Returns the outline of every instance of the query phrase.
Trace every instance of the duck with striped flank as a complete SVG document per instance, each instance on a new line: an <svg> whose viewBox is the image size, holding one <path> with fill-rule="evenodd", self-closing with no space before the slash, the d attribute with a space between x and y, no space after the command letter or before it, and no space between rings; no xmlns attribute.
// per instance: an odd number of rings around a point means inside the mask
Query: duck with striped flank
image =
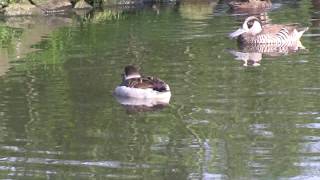
<svg viewBox="0 0 320 180"><path fill-rule="evenodd" d="M132 65L127 65L124 70L123 79L122 83L118 86L116 87L115 92L114 92L116 96L119 96L129 98L143 99L147 100L154 99L151 104L157 104L157 102L161 102L168 103L170 99L171 95L171 92L168 84L165 83L165 82L158 78L150 76L143 76L141 75L136 67Z"/></svg>
<svg viewBox="0 0 320 180"><path fill-rule="evenodd" d="M302 28L299 31L295 25L287 25L269 24L263 25L259 19L254 16L249 16L244 22L241 28L228 35L232 38L238 38L238 41L242 44L248 44L252 45L257 44L270 44L282 46L289 46L294 45L300 41L300 39L304 32L308 30L308 28Z"/></svg>

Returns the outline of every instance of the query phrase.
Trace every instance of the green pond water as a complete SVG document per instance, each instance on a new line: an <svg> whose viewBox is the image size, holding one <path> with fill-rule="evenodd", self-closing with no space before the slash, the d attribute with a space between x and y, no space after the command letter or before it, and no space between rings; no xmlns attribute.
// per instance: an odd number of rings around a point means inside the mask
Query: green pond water
<svg viewBox="0 0 320 180"><path fill-rule="evenodd" d="M2 18L0 26L0 179L222 179L320 179L320 19L320 8L315 1L275 1L272 10L264 15L271 23L298 23L309 28L302 38L303 49L296 52L263 54L261 60L254 63L244 62L229 52L240 51L235 40L228 39L228 34L238 28L247 15L240 13L232 13L224 3L182 3L178 5L163 5L119 12L98 12L83 16L73 14L65 16ZM114 89L121 81L122 68L129 64L139 66L144 74L158 76L170 85L172 95L169 106L154 108L145 108L121 105L113 94Z"/></svg>

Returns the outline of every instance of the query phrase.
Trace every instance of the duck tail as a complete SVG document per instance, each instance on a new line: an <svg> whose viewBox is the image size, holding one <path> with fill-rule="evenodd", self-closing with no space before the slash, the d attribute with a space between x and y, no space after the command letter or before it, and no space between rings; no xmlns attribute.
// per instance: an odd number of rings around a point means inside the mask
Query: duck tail
<svg viewBox="0 0 320 180"><path fill-rule="evenodd" d="M308 27L304 27L306 28L298 29L301 31L297 31L297 39L300 39L305 32L310 28Z"/></svg>
<svg viewBox="0 0 320 180"><path fill-rule="evenodd" d="M167 88L166 84L162 83L155 83L153 89L154 90L159 92L163 92L168 91Z"/></svg>
<svg viewBox="0 0 320 180"><path fill-rule="evenodd" d="M153 90L160 92L170 91L168 90L170 90L167 84L161 80L160 79L156 79L153 83Z"/></svg>

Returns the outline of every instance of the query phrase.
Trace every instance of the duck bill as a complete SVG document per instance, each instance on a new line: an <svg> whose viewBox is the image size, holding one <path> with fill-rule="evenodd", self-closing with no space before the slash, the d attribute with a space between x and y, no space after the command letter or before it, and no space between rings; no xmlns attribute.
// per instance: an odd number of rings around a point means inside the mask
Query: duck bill
<svg viewBox="0 0 320 180"><path fill-rule="evenodd" d="M246 32L246 30L245 30L241 28L239 29L234 32L229 34L230 39L231 38L233 38L237 37Z"/></svg>

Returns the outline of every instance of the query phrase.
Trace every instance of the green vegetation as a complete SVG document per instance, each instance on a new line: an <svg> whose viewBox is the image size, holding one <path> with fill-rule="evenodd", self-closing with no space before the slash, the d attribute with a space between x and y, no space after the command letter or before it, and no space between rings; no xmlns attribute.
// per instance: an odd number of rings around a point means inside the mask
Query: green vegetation
<svg viewBox="0 0 320 180"><path fill-rule="evenodd" d="M2 48L10 46L11 43L16 41L21 35L23 31L22 29L10 28L11 27L1 26L0 24L0 47Z"/></svg>

